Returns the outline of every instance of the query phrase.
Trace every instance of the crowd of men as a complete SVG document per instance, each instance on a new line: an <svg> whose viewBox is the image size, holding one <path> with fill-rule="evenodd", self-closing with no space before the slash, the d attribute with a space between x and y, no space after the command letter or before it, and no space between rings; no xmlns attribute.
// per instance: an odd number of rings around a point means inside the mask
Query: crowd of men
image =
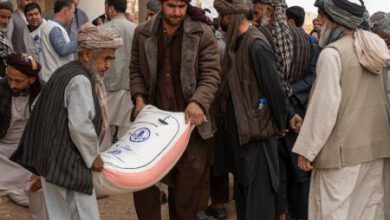
<svg viewBox="0 0 390 220"><path fill-rule="evenodd" d="M90 24L87 14L78 7L78 0L57 0L44 20L40 4L32 0L17 0L17 8L7 0L0 0L0 172L0 192L20 205L29 206L32 219L88 220L100 219L92 178L93 172L101 172L104 164L99 154L127 132L132 122L146 105L150 104L164 110L185 113L186 121L196 127L192 132L188 146L177 164L162 181L168 188L169 219L177 220L228 219L228 213L225 206L229 201L229 173L233 176L234 186L235 215L238 220L306 220L383 220L390 218L390 13L378 12L369 16L363 1L356 3L346 0L317 0L313 3L318 9L318 16L313 22L313 31L309 34L303 30L305 10L298 6L288 7L284 0L213 0L219 17L213 20L206 11L191 5L191 0L150 0L146 2L147 10L146 21L137 25L127 16L127 0L105 0L105 13ZM157 185L134 193L135 210L139 220L161 220L161 206L166 198Z"/></svg>

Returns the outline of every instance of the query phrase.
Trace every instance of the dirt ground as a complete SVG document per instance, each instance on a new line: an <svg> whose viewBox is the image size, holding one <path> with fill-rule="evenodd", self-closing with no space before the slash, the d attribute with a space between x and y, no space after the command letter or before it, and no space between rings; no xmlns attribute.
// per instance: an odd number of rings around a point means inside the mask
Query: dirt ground
<svg viewBox="0 0 390 220"><path fill-rule="evenodd" d="M133 201L132 194L123 194L121 195L111 196L107 198L99 199L98 202L100 213L101 220L135 220L139 219L136 216ZM2 196L0 199L0 220L29 220L30 218L28 209L15 204L6 197ZM229 216L229 220L235 220L234 208L233 201L228 204L227 208ZM166 203L162 207L162 212L163 220L168 220L168 207Z"/></svg>

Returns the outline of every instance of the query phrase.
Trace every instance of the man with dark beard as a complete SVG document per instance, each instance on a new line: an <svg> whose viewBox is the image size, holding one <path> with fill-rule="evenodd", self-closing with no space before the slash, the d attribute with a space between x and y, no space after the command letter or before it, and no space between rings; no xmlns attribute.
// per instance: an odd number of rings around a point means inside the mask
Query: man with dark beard
<svg viewBox="0 0 390 220"><path fill-rule="evenodd" d="M322 27L319 45L323 48L318 60L316 81L313 87L305 119L292 152L298 153L298 165L302 170L309 171L313 168L309 199L309 220L325 219L330 220L385 220L384 207L388 207L384 201L384 196L390 186L384 184L384 176L390 172L385 167L385 160L390 157L390 125L389 110L383 85L382 71L390 65L390 56L385 42L375 34L359 29L364 17L365 9L363 1L358 4L345 0L318 0L315 4L318 8L318 19Z"/></svg>
<svg viewBox="0 0 390 220"><path fill-rule="evenodd" d="M12 43L7 39L6 35L14 8L12 4L12 3L7 0L0 0L0 79L6 76L6 58L8 54L12 51L13 51Z"/></svg>
<svg viewBox="0 0 390 220"><path fill-rule="evenodd" d="M18 204L26 206L34 204L29 203L29 198L25 190L29 183L33 175L24 168L8 159L14 152L17 148L25 126L30 116L31 106L41 89L39 83L38 76L40 69L40 64L35 61L30 55L17 53L13 53L7 56L8 72L6 78L0 80L0 173L3 173L0 177L0 191L4 192L14 201Z"/></svg>
<svg viewBox="0 0 390 220"><path fill-rule="evenodd" d="M122 39L112 32L99 27L88 24L80 29L78 37L79 59L63 66L55 71L38 98L24 132L18 148L11 158L15 162L19 163L34 174L41 176L45 203L49 219L100 219L92 180L92 171L100 172L103 167L103 162L100 157L99 152L100 144L105 133L109 129L103 75L111 66L116 48L122 45Z"/></svg>
<svg viewBox="0 0 390 220"><path fill-rule="evenodd" d="M220 108L222 123L218 131L216 146L223 148L214 154L216 173L225 170L232 171L234 178L234 191L238 220L274 219L275 215L274 202L279 183L278 160L278 152L276 134L284 129L287 114L286 99L280 80L276 65L276 60L271 46L261 32L255 27L251 27L246 15L248 11L246 0L214 0L214 6L219 14L220 27L226 32L226 42L225 55L222 69L223 75L218 101Z"/></svg>
<svg viewBox="0 0 390 220"><path fill-rule="evenodd" d="M211 21L205 16L203 11L190 5L190 0L160 0L162 10L150 20L138 26L135 31L131 55L130 74L130 88L134 103L133 117L137 115L147 103L152 104L163 110L185 112L187 122L198 127L192 133L187 149L173 170L165 179L169 187L169 203L170 219L177 220L185 220L194 219L198 210L202 178L206 172L208 148L212 145L211 139L215 131L215 127L209 116L209 107L213 101L220 82L220 68L217 42L210 27ZM161 220L160 203L160 191L154 186L145 190L134 193L134 200L137 213L140 220ZM206 117L210 122L205 121Z"/></svg>

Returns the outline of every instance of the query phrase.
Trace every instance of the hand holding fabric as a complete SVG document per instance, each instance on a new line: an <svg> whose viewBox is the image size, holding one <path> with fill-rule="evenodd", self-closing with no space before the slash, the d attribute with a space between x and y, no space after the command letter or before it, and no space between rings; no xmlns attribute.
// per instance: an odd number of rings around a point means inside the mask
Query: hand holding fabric
<svg viewBox="0 0 390 220"><path fill-rule="evenodd" d="M202 124L205 120L205 116L203 111L202 110L199 106L199 105L193 102L191 102L187 107L185 111L186 124L190 122L192 126L193 125L197 126Z"/></svg>
<svg viewBox="0 0 390 220"><path fill-rule="evenodd" d="M93 163L92 166L92 170L96 172L100 172L104 169L103 168L104 163L100 155L99 154Z"/></svg>

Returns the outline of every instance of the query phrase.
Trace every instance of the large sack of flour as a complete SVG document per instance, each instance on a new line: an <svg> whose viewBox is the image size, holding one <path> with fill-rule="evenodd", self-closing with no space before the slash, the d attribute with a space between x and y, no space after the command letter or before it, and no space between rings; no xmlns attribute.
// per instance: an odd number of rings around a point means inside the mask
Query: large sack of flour
<svg viewBox="0 0 390 220"><path fill-rule="evenodd" d="M153 185L162 179L174 166L180 158L186 148L189 141L191 130L190 124L186 125L184 113L174 113L160 110L153 106L147 105L140 113L125 136L105 152L100 154L104 162L104 170L100 173L94 173L94 183L95 189L98 195L108 195L132 192L144 189Z"/></svg>

